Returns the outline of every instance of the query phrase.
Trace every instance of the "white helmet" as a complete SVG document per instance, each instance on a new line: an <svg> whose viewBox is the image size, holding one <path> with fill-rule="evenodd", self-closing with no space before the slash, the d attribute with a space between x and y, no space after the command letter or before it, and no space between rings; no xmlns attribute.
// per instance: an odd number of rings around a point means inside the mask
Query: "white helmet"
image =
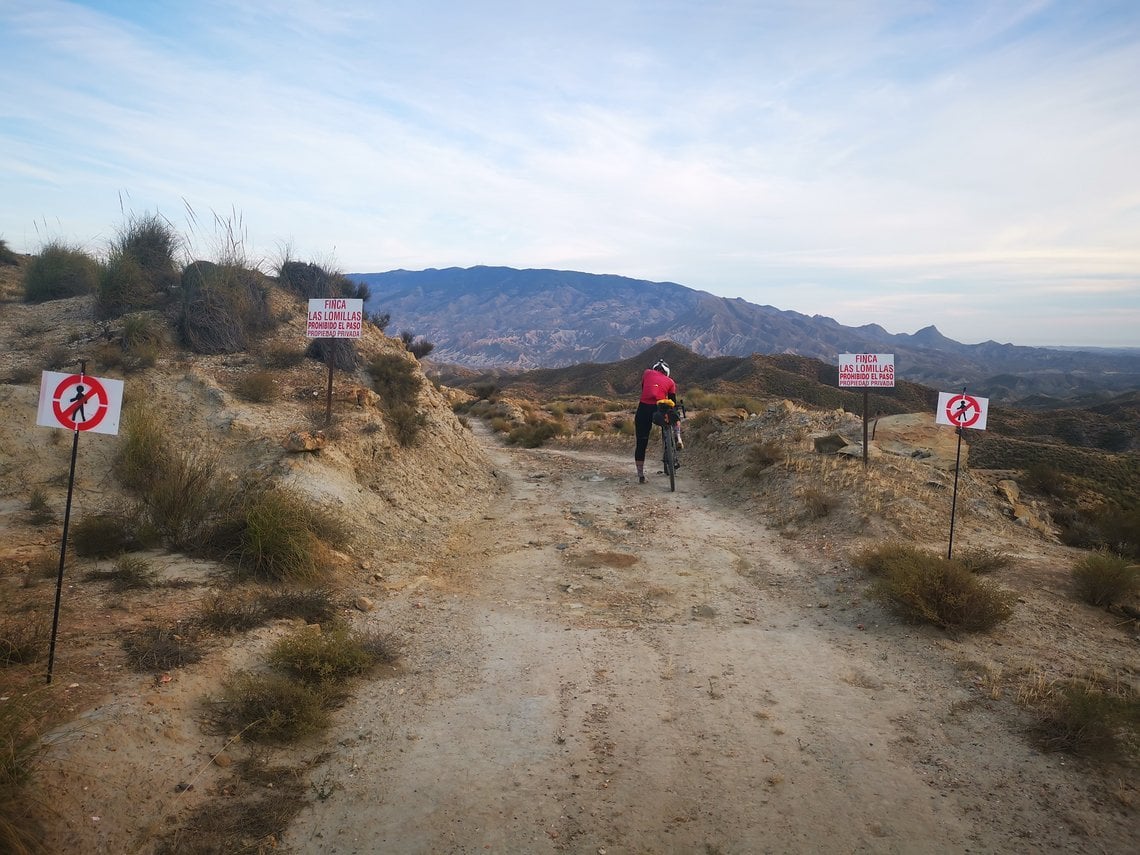
<svg viewBox="0 0 1140 855"><path fill-rule="evenodd" d="M670 369L668 364L664 360L659 360L652 366L652 370L662 373L667 376L670 376Z"/></svg>

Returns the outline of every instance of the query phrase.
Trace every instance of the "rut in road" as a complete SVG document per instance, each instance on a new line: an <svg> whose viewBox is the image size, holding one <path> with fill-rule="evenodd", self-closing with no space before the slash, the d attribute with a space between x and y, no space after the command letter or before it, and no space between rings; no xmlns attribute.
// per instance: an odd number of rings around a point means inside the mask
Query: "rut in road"
<svg viewBox="0 0 1140 855"><path fill-rule="evenodd" d="M324 795L302 813L285 839L292 852L614 852L967 851L972 832L962 813L981 808L936 792L938 770L920 761L922 734L942 726L923 700L923 681L948 683L951 677L916 651L906 652L885 633L861 632L855 612L821 611L814 589L821 568L807 565L772 531L705 496L696 474L681 468L676 494L662 475L638 486L628 454L501 448L484 435L502 490L423 561L425 577L380 603L374 621L405 639L404 667L397 677L371 683L341 714L337 749L317 775Z"/></svg>

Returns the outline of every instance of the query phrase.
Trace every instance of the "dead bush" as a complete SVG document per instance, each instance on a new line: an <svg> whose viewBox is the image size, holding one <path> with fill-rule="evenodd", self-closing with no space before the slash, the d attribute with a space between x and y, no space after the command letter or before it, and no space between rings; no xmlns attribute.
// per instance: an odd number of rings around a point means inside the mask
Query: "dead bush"
<svg viewBox="0 0 1140 855"><path fill-rule="evenodd" d="M1038 720L1031 731L1039 745L1046 750L1067 752L1072 754L1102 756L1116 753L1122 749L1135 753L1140 732L1140 697L1135 690L1123 685L1109 686L1098 680L1066 680L1054 686L1038 711Z"/></svg>
<svg viewBox="0 0 1140 855"><path fill-rule="evenodd" d="M426 414L417 410L414 406L406 404L398 404L388 408L383 414L384 420L399 444L403 447L409 447L414 446L422 430L427 425L427 418Z"/></svg>
<svg viewBox="0 0 1140 855"><path fill-rule="evenodd" d="M163 672L199 662L204 654L204 647L191 624L187 623L171 627L151 627L129 633L122 642L128 665L136 671L145 672Z"/></svg>
<svg viewBox="0 0 1140 855"><path fill-rule="evenodd" d="M753 478L759 477L767 468L785 459L786 453L780 444L770 441L753 443L748 450L746 460L746 465L742 473L746 476Z"/></svg>
<svg viewBox="0 0 1140 855"><path fill-rule="evenodd" d="M278 390L274 374L268 371L255 371L240 378L235 385L235 393L245 401L253 403L268 403L274 401L278 396Z"/></svg>
<svg viewBox="0 0 1140 855"><path fill-rule="evenodd" d="M908 622L927 623L952 631L985 631L1010 618L1016 597L970 572L958 562L917 549L900 545L888 545L883 548L865 550L854 558L856 563L878 576L870 592Z"/></svg>
<svg viewBox="0 0 1140 855"><path fill-rule="evenodd" d="M1140 587L1140 566L1131 564L1123 557L1103 550L1086 556L1075 563L1070 573L1077 598L1091 605L1106 607L1122 602L1132 596Z"/></svg>
<svg viewBox="0 0 1140 855"><path fill-rule="evenodd" d="M0 619L0 666L8 666L16 664L31 664L41 659L48 647L49 635L48 622L34 613Z"/></svg>

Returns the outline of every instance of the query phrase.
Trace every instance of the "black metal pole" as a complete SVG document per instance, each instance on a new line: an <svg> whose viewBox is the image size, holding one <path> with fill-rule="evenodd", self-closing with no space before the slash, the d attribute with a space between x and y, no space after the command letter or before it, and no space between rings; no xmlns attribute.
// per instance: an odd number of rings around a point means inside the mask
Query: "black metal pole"
<svg viewBox="0 0 1140 855"><path fill-rule="evenodd" d="M73 433L73 445L71 454L68 487L63 525L52 626L49 650L49 659L46 680L47 685L51 683L53 675L55 653L59 621L69 525L73 494L79 436L80 432L77 425ZM86 360L80 360L80 377L85 375Z"/></svg>
<svg viewBox="0 0 1140 855"><path fill-rule="evenodd" d="M952 556L954 531L959 474L960 456L963 429L959 426L957 429L958 439L956 461L951 514L949 538L949 543L947 557L949 560Z"/></svg>
<svg viewBox="0 0 1140 855"><path fill-rule="evenodd" d="M334 358L333 350L336 339L329 337L327 347L328 379L327 383L326 410L325 426L329 427L331 423L333 380Z"/></svg>
<svg viewBox="0 0 1140 855"><path fill-rule="evenodd" d="M868 412L869 388L864 386L863 391L863 461L865 469L868 464Z"/></svg>
<svg viewBox="0 0 1140 855"><path fill-rule="evenodd" d="M960 424L956 424L956 431L958 436L955 469L950 526L948 551L947 556L948 560L952 558L953 540L956 510L956 500L957 496L960 466L960 456L963 432L963 428ZM964 385L962 393L964 399L966 389ZM957 419L951 414L951 419L957 422Z"/></svg>

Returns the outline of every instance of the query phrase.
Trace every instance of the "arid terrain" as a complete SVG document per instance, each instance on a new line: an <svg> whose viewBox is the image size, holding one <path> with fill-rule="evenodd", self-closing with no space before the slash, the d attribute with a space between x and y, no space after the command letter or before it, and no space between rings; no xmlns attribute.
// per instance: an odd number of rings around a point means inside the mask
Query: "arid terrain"
<svg viewBox="0 0 1140 855"><path fill-rule="evenodd" d="M261 652L296 623L284 621L212 640L202 662L158 673L138 673L124 664L123 634L150 625L181 627L212 592L230 585L221 565L158 550L144 556L169 585L121 593L90 574L110 562L73 557L66 571L54 681L42 686L43 661L9 676L1 703L32 700L54 711L31 784L49 853L204 852L186 822L280 785L238 772L251 763L290 771L306 801L299 812L242 851L402 853L1126 852L1135 848L1140 802L1134 756L1081 757L1043 750L1031 735L1038 704L1058 681L1092 675L1136 687L1140 632L1135 622L1078 602L1069 591L1069 569L1079 553L1058 543L1028 496L1019 522L998 482L1014 474L965 469L959 485L954 547L998 549L1012 559L992 580L1018 596L1013 618L988 633L956 635L903 622L866 595L869 581L850 556L865 544L900 539L943 552L947 547L953 473L905 455L883 454L869 460L815 452L812 438L835 431L857 435L858 418L774 401L759 413L725 413L719 431L689 433L676 493L659 474L637 485L628 438L579 431L539 448L508 446L480 420L460 421L448 403L460 395L424 384L418 401L427 423L414 447L396 444L375 404L358 393L364 376L338 375L333 423L320 453L289 453L280 444L292 431L314 431L323 413L323 366L310 360L281 374L275 403L250 403L233 394L234 382L257 365L253 356L201 357L171 348L148 370L125 377L127 407L152 406L186 447L211 447L235 474L256 471L290 485L343 519L351 535L339 548L335 594L343 618L396 639L398 662L357 685L328 732L288 748L265 748L208 726L210 707L227 675L257 665ZM60 347L77 356L98 339L87 297L36 305L0 305L0 395L11 418L0 448L0 567L5 619L50 613L72 435L33 424L44 353ZM83 435L74 500L76 519L124 500L110 468L119 438ZM921 415L895 424L894 440L945 457L955 435ZM747 473L746 449L760 439L784 444L786 458L760 473ZM29 521L28 494L44 488L57 515L48 523ZM402 344L372 331L360 347L371 352L402 352ZM303 347L302 313L274 333ZM876 443L893 441L886 422Z"/></svg>

